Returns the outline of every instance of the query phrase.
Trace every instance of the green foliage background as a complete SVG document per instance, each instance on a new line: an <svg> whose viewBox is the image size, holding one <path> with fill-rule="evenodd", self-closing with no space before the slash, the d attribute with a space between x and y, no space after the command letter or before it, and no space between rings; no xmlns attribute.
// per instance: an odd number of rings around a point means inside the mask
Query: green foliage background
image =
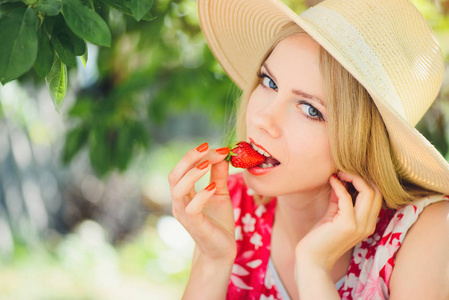
<svg viewBox="0 0 449 300"><path fill-rule="evenodd" d="M27 120L34 104L23 100L25 94L36 95L45 87L48 100L59 113L61 123L54 125L63 134L54 140L56 179L69 185L55 202L69 207L54 212L55 217L68 213L78 177L86 177L82 185L94 181L91 191L113 190L123 202L116 204L111 196L98 198L94 204L84 199L74 203L77 217L64 217L65 226L53 225L41 232L39 242L34 238L24 238L29 228L3 212L2 186L12 176L8 171L0 173L0 230L5 219L11 228L14 243L13 260L0 259L0 287L0 299L30 299L30 294L39 299L144 299L156 291L161 291L159 299L178 299L187 275L189 266L188 255L180 258L181 250L169 247L164 239L172 235L158 227L162 219L169 225L169 196L165 196L167 203L161 204L150 199L158 192L169 189L160 182L185 151L209 139L217 146L222 146L229 130L234 100L238 92L211 54L200 31L195 0L0 0L0 125L8 127L12 121L23 125L26 136L35 137L43 127ZM449 1L412 0L435 31L445 56L446 71L443 86L436 102L418 125L418 129L430 140L445 157L449 157ZM104 211L129 213L133 207L143 203L146 208L143 225L119 224L128 229L124 234L108 231L107 223L119 223L116 218L109 221ZM19 113L12 115L7 106L12 104L1 98L1 91L15 85L23 92L13 96L20 105ZM311 0L283 0L298 12L319 1ZM122 276L119 284L103 285L104 278L94 275L106 272ZM78 166L85 156L94 174ZM136 189L138 204L126 196ZM156 178L154 186L147 186L147 178ZM139 183L126 189L122 181ZM78 169L69 176L61 170ZM0 253L6 239L0 237ZM94 242L87 238L94 233ZM63 278L66 285L56 279ZM0 169L6 164L2 161Z"/></svg>
<svg viewBox="0 0 449 300"><path fill-rule="evenodd" d="M60 112L70 83L69 74L71 70L83 67L76 64L78 56L85 66L88 59L87 43L99 46L98 65L99 77L88 86L76 91L76 102L67 112L68 121L73 127L67 131L62 161L68 163L85 147L89 148L91 165L101 177L115 169L125 171L136 152L149 148L153 136L159 136L159 127L163 125L169 115L183 114L186 110L199 109L208 114L212 121L223 120L230 82L223 74L207 48L200 32L197 17L191 12L195 10L195 2L187 1L119 0L70 0L8 1L2 0L0 6L0 40L9 41L0 45L0 78L3 85L17 78L21 81L32 80L37 87L44 77L56 110Z"/></svg>

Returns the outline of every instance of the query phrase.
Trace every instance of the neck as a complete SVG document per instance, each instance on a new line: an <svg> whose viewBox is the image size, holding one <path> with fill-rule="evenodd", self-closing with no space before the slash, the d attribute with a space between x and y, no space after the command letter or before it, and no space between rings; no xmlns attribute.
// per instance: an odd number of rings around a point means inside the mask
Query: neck
<svg viewBox="0 0 449 300"><path fill-rule="evenodd" d="M294 249L298 243L314 226L324 215L328 207L330 192L330 185L328 188L302 194L286 195L277 197L276 209L274 225L278 230L277 232L283 235L284 237L291 245Z"/></svg>

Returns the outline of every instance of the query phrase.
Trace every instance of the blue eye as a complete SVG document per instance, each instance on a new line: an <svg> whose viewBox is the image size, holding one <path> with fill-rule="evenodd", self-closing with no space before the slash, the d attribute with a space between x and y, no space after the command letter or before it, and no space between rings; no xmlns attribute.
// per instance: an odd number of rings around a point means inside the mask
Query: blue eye
<svg viewBox="0 0 449 300"><path fill-rule="evenodd" d="M302 111L309 115L309 116L314 117L318 116L319 114L318 110L314 107L310 105L304 105L304 103L301 107Z"/></svg>
<svg viewBox="0 0 449 300"><path fill-rule="evenodd" d="M310 104L304 101L301 101L299 104L299 108L305 113L308 118L315 120L320 120L324 121L324 119L322 113L316 108Z"/></svg>
<svg viewBox="0 0 449 300"><path fill-rule="evenodd" d="M266 75L263 79L263 85L272 89L277 90L278 88L277 86L271 78L267 76Z"/></svg>
<svg viewBox="0 0 449 300"><path fill-rule="evenodd" d="M275 90L279 89L278 88L275 82L268 76L264 73L258 73L257 75L261 80L260 79L260 84L261 84L265 87Z"/></svg>

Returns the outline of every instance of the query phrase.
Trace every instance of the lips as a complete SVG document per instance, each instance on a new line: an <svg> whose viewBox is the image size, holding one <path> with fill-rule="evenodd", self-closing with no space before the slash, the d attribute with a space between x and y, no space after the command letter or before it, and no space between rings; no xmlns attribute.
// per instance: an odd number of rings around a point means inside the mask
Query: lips
<svg viewBox="0 0 449 300"><path fill-rule="evenodd" d="M259 153L265 156L266 158L265 162L258 166L258 167L265 168L270 168L275 167L281 164L278 160L271 155L267 150L260 145L255 143L253 139L249 138L251 146L252 146L254 150L255 150Z"/></svg>

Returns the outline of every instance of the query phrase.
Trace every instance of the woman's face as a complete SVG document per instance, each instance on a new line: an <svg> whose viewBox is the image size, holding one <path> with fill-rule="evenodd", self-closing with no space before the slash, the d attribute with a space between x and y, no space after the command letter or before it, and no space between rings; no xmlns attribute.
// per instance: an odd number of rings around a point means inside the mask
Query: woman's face
<svg viewBox="0 0 449 300"><path fill-rule="evenodd" d="M265 162L274 166L264 165L250 169L244 172L245 180L249 187L264 196L277 196L301 193L311 193L321 191L328 186L328 179L335 170L331 154L327 128L326 98L324 84L319 68L319 46L312 38L305 34L296 34L280 41L271 54L261 67L259 76L260 80L258 85L251 95L248 104L246 117L247 135L248 140L271 155L275 160L269 159Z"/></svg>

